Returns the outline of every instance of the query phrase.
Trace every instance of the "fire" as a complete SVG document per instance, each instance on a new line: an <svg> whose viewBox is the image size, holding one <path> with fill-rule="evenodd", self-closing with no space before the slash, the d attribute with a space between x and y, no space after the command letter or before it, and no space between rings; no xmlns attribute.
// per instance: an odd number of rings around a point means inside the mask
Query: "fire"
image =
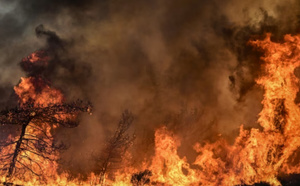
<svg viewBox="0 0 300 186"><path fill-rule="evenodd" d="M241 125L239 135L232 144L227 143L225 139L221 139L213 143L196 143L194 148L198 155L193 163L189 164L186 158L178 155L177 151L181 141L164 127L157 129L155 133L155 155L149 160L144 162L142 167L127 167L116 172L114 178L105 176L103 184L108 185L190 185L240 185L245 184L250 185L261 182L269 183L271 185L281 185L278 176L294 173L300 173L299 162L294 158L298 155L296 151L300 146L300 108L294 101L299 90L298 85L298 80L294 73L295 69L300 66L300 36L285 35L283 43L278 43L271 41L271 35L267 34L265 40L249 41L250 44L264 51L262 70L263 68L263 73L256 81L264 90L263 108L259 115L258 123L261 125L261 129L253 128L247 131ZM46 176L44 182L36 179L30 171L25 171L15 177L10 177L11 182L29 185L39 185L43 184L58 185L97 185L99 178L93 172L87 181L69 180L66 173L60 175L56 172L58 164L54 161L43 161L35 153L23 154L27 152L23 150L20 156L30 157L23 159L18 159L16 167L29 164L31 160L40 162L39 166L33 166L33 172L44 172ZM24 107L29 103L36 107L46 107L52 104L61 104L64 100L63 95L59 90L51 88L50 84L39 77L22 78L15 90L20 99L20 105ZM50 137L44 143L51 143L53 139L51 133L52 125L33 120L30 123L35 123L47 133L43 134L33 125L29 124L25 131L26 134L37 136L46 135ZM36 55L26 58L32 63L40 60L41 54ZM48 158L56 160L60 154L53 153ZM9 154L14 150L9 145L4 151ZM11 137L7 141L18 140ZM37 144L27 144L30 148L37 148L30 146ZM65 116L56 115L55 117L60 118Z"/></svg>
<svg viewBox="0 0 300 186"><path fill-rule="evenodd" d="M31 77L23 78L22 76L21 81L18 85L14 87L15 93L18 95L19 99L19 103L22 105L30 103L34 104L34 106L47 106L51 104L58 104L63 102L64 98L62 93L57 89L52 88L48 85L45 82L42 78L35 77Z"/></svg>
<svg viewBox="0 0 300 186"><path fill-rule="evenodd" d="M63 102L64 100L63 94L57 89L50 87L50 82L40 76L38 72L34 71L43 71L40 67L47 67L48 63L50 59L45 51L38 51L21 60L21 65L25 71L29 73L29 77L21 77L21 81L18 85L14 87L15 92L19 98L19 102L21 106L25 104L34 104L34 106L47 106L51 104L58 104ZM35 72L34 76L30 73Z"/></svg>
<svg viewBox="0 0 300 186"><path fill-rule="evenodd" d="M196 172L190 168L185 158L181 159L177 154L177 148L180 144L180 142L172 137L172 134L167 131L165 127L160 129L155 132L155 143L156 147L155 151L155 155L152 160L152 165L149 167L153 174L153 178L157 182L163 183L167 183L173 185L189 185L196 182L197 178L195 174ZM186 175L183 173L183 169L187 171Z"/></svg>
<svg viewBox="0 0 300 186"><path fill-rule="evenodd" d="M33 65L42 65L46 66L48 65L48 61L51 59L48 57L46 52L42 50L38 50L40 51L37 51L33 53L26 57L27 58L22 59L22 65L33 63L35 64Z"/></svg>
<svg viewBox="0 0 300 186"><path fill-rule="evenodd" d="M160 183L170 185L238 185L246 184L250 185L261 182L269 183L271 185L281 185L278 176L294 173L300 173L299 163L292 158L296 157L296 151L300 146L300 135L299 131L300 123L300 111L299 107L295 102L296 95L299 90L298 85L298 80L294 73L295 69L300 66L300 36L285 35L283 43L276 43L271 41L271 36L269 33L263 41L250 41L250 44L263 50L266 54L262 57L263 65L263 75L256 82L263 87L264 91L263 108L259 115L259 123L263 129L256 129L246 130L241 126L239 135L235 140L233 145L228 144L225 140L221 140L203 145L199 143L193 147L199 154L193 164L197 168L191 168L192 166L188 164L185 157L181 158L177 155L177 149L179 142L164 128L157 130L155 134L155 154L149 167L153 174L151 178L152 183Z"/></svg>
<svg viewBox="0 0 300 186"><path fill-rule="evenodd" d="M15 123L21 126L21 130L19 135L15 136L10 135L5 143L1 144L1 162L0 169L2 177L1 179L3 184L38 185L77 185L75 180L69 183L67 174L58 175L57 171L58 165L55 161L59 159L59 153L55 149L60 147L55 147L56 144L53 144L52 130L58 127L59 123L64 123L69 124L69 122L75 119L79 110L84 109L90 113L90 106L87 109L70 105L63 107L64 97L61 91L52 87L50 82L38 75L34 76L29 73L29 77L22 77L20 83L14 87L15 92L19 99L19 108L11 111L6 115L9 117L3 119L9 123ZM30 73L32 69L37 67L34 65L46 66L49 59L43 51L39 51L23 59L21 63L26 71ZM47 120L43 120L46 116L43 114L53 114ZM48 120L58 122L58 123L49 123Z"/></svg>

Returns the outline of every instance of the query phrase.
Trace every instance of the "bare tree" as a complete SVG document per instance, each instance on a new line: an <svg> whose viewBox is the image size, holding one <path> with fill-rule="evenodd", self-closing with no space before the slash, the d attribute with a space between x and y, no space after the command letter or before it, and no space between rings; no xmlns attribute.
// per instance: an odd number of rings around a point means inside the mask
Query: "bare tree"
<svg viewBox="0 0 300 186"><path fill-rule="evenodd" d="M129 148L132 143L134 139L134 135L130 136L127 132L134 119L133 115L128 111L127 110L122 113L121 120L119 121L117 129L112 137L108 140L103 152L100 156L100 158L96 158L97 163L100 168L99 179L99 183L102 185L104 181L105 176L107 173L109 168L110 169L118 168L113 165L119 165L123 159L122 156L127 149Z"/></svg>
<svg viewBox="0 0 300 186"><path fill-rule="evenodd" d="M41 165L43 161L55 161L54 155L58 150L63 148L63 145L55 144L50 130L55 125L60 125L66 127L76 127L78 124L76 117L80 112L91 112L91 104L78 101L72 103L54 104L46 106L33 106L33 104L27 104L21 107L17 107L12 109L7 109L0 112L0 123L3 125L17 125L21 128L18 136L12 137L0 143L0 172L8 178L15 176L21 178L27 171L37 176L42 176L43 168Z"/></svg>

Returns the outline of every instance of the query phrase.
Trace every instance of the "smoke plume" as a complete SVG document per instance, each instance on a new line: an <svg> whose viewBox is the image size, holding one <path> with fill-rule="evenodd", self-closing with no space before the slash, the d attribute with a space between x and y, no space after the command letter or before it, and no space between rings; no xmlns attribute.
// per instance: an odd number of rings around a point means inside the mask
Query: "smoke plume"
<svg viewBox="0 0 300 186"><path fill-rule="evenodd" d="M182 138L182 143L193 144L197 141L215 140L220 134L231 140L238 133L238 128L242 123L246 127L259 127L256 122L258 113L261 109L262 89L256 85L255 80L260 74L260 52L255 50L247 43L252 39L262 38L266 32L271 32L273 40L280 41L285 33L294 34L299 32L299 17L300 3L295 0L283 1L265 0L245 1L233 0L195 0L161 1L131 0L127 1L115 0L48 0L44 1L34 0L0 0L0 97L1 108L16 103L11 88L18 83L21 76L37 74L45 77L65 93L67 100L81 99L91 101L95 107L93 117L82 117L80 127L59 133L71 147L62 156L69 164L69 168L78 172L84 172L91 168L93 155L101 151L103 142L111 135L123 110L128 109L135 115L134 125L130 128L137 136L134 147L131 149L137 163L141 162L143 158L152 155L154 140L154 130L164 124ZM46 51L51 60L47 69L35 68L29 70L20 65L20 59L39 49ZM192 161L193 153L192 146L185 146L181 149Z"/></svg>

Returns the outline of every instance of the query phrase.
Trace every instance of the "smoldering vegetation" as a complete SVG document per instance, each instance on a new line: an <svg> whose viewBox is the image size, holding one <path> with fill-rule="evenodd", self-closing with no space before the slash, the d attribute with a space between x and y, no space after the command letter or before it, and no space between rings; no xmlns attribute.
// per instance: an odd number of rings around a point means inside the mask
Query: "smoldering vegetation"
<svg viewBox="0 0 300 186"><path fill-rule="evenodd" d="M104 149L104 141L113 135L122 111L128 108L134 115L134 121L129 132L135 132L136 138L131 149L135 165L139 165L143 160L153 154L154 132L156 128L165 125L182 139L179 153L188 157L188 161L193 161L194 153L191 145L198 141L212 141L222 136L232 141L236 135L241 124L247 128L258 127L257 116L261 109L262 89L256 85L255 80L260 75L261 53L248 44L249 39L262 39L267 31L273 34L272 39L280 42L284 34L297 34L299 30L299 2L295 0L284 1L260 0L251 1L227 0L213 0L147 1L135 0L123 1L119 0L85 1L58 0L50 1L29 0L23 1L14 0L8 1L0 0L0 82L1 108L5 105L16 104L12 89L21 76L38 74L50 80L53 85L64 92L67 100L81 99L90 101L94 104L93 116L81 116L81 123L76 129L59 131L56 135L71 147L61 155L64 168L74 173L87 173L94 168L93 157ZM24 71L20 66L20 59L39 49L45 50L51 59L49 68Z"/></svg>

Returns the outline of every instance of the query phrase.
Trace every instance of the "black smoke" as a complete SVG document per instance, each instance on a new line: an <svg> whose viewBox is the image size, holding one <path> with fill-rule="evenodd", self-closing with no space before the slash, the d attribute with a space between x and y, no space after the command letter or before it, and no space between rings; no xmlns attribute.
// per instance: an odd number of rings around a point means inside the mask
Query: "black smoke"
<svg viewBox="0 0 300 186"><path fill-rule="evenodd" d="M85 157L90 157L93 153L101 150L103 140L109 137L116 126L120 114L125 108L130 110L137 116L132 129L137 135L136 144L132 150L138 165L145 156L153 153L153 138L154 130L161 125L165 125L181 137L183 144L193 144L197 141L213 140L221 133L231 139L237 134L240 124L250 127L259 127L255 120L261 108L262 90L256 84L254 80L260 76L261 53L248 44L249 40L260 39L269 31L273 34L272 39L280 42L285 34L299 34L299 16L300 4L296 0L288 2L264 0L246 1L232 0L181 0L177 1L115 0L75 0L44 0L14 0L10 1L0 0L0 80L2 100L9 100L11 88L19 81L20 76L38 74L51 81L54 87L61 89L69 100L77 99L90 100L95 107L93 117L83 117L80 127L63 134L72 146L64 156L71 161L70 165L79 172L86 172L93 161L78 161ZM38 67L21 70L19 65L22 58L37 50L43 50L51 59L47 68ZM193 154L192 146L182 145L180 152L192 160Z"/></svg>

